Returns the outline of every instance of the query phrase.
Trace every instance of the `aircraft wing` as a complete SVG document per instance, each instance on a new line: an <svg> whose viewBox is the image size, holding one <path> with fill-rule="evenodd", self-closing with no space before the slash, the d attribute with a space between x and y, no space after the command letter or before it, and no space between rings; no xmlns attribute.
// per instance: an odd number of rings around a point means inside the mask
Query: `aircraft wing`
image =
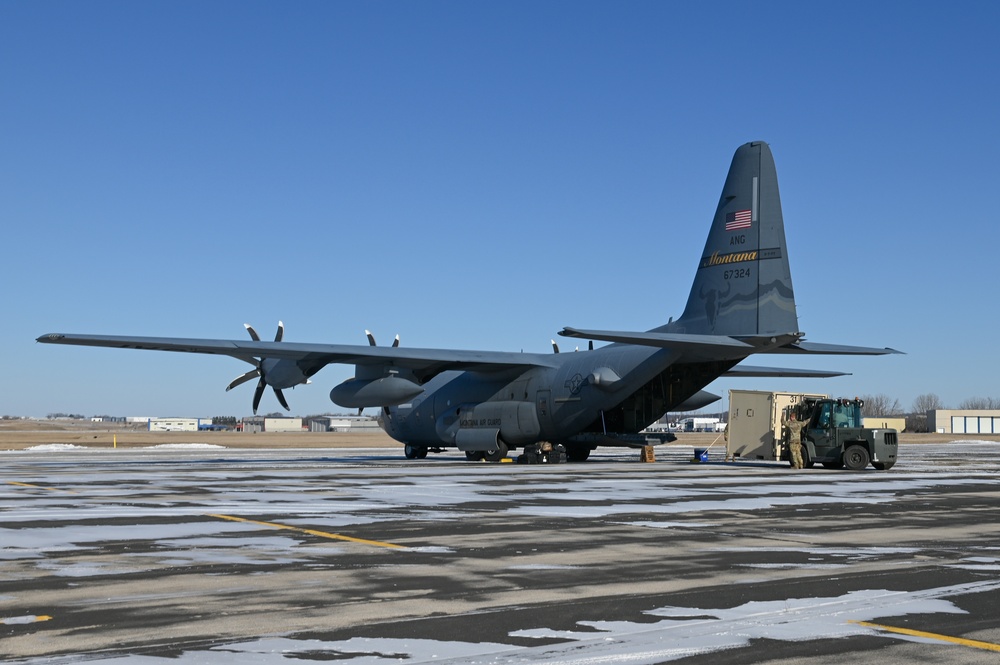
<svg viewBox="0 0 1000 665"><path fill-rule="evenodd" d="M797 378L827 378L850 375L850 373L822 370L817 370L790 368L781 368L737 365L722 374L721 376L751 378L780 378L784 377Z"/></svg>
<svg viewBox="0 0 1000 665"><path fill-rule="evenodd" d="M429 349L351 345L340 345L240 340L170 338L135 336L116 336L52 333L38 337L36 341L41 343L101 347L138 349L221 355L229 356L254 364L256 358L267 358L294 362L306 376L311 376L328 364L387 365L409 369L422 383L441 372L451 370L469 370L489 373L540 366L552 366L550 355L527 353Z"/></svg>

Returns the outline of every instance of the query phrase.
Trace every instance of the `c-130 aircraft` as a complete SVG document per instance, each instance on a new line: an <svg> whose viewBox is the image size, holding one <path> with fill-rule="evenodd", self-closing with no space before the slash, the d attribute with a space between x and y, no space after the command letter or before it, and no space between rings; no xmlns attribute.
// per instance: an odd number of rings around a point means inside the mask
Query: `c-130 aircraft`
<svg viewBox="0 0 1000 665"><path fill-rule="evenodd" d="M275 341L261 341L252 327L246 325L251 341L47 333L36 340L45 343L229 355L255 366L226 389L258 377L252 406L255 414L265 387L269 385L284 408L289 409L281 390L302 384L328 364L355 364L355 376L331 389L331 401L346 408L382 407L381 424L388 434L405 445L405 456L412 459L456 447L473 460L499 461L516 447L534 455L562 445L570 461L584 461L597 446L639 447L672 440L674 436L639 433L668 412L695 410L720 399L702 389L719 376L756 377L832 377L843 372L746 366L739 363L753 354L879 355L899 352L892 349L810 343L798 328L775 165L768 144L753 141L736 149L683 315L647 332L564 328L559 335L591 340L589 350L570 353L547 354L406 348L401 346L379 347L368 332L369 346L285 343L280 321ZM593 340L612 343L594 349Z"/></svg>

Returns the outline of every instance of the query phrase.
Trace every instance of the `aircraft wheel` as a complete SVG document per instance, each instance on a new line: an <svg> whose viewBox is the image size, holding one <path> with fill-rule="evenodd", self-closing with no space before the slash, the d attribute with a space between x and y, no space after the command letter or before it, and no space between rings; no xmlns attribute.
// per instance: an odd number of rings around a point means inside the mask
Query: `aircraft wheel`
<svg viewBox="0 0 1000 665"><path fill-rule="evenodd" d="M589 447L577 446L571 446L566 449L567 459L572 462L585 462L589 457L591 450Z"/></svg>
<svg viewBox="0 0 1000 665"><path fill-rule="evenodd" d="M895 462L886 463L884 462L872 462L872 466L877 470L883 471L891 469L894 466Z"/></svg>
<svg viewBox="0 0 1000 665"><path fill-rule="evenodd" d="M841 469L844 465L842 460L838 460L834 461L828 461L822 463L825 468L830 469Z"/></svg>
<svg viewBox="0 0 1000 665"><path fill-rule="evenodd" d="M861 470L867 467L870 461L870 457L867 449L859 445L851 445L845 451L843 455L844 464L847 469L856 471Z"/></svg>
<svg viewBox="0 0 1000 665"><path fill-rule="evenodd" d="M502 442L498 442L496 449L484 452L484 459L489 462L499 462L508 454L508 447Z"/></svg>
<svg viewBox="0 0 1000 665"><path fill-rule="evenodd" d="M481 451L466 451L465 453L467 460L472 461L481 461L484 457L484 453Z"/></svg>
<svg viewBox="0 0 1000 665"><path fill-rule="evenodd" d="M426 447L413 446L408 444L406 444L404 448L404 454L407 459L421 459L426 458L427 452Z"/></svg>

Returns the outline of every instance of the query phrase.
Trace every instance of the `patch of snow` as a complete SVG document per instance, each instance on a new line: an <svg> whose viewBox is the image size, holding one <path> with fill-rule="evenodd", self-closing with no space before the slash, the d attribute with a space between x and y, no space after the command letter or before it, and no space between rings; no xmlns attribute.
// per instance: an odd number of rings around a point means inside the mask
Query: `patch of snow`
<svg viewBox="0 0 1000 665"><path fill-rule="evenodd" d="M84 450L88 449L87 447L74 444L52 443L50 444L42 444L26 448L25 451L38 452L57 452L69 450Z"/></svg>
<svg viewBox="0 0 1000 665"><path fill-rule="evenodd" d="M34 623L45 619L37 615L23 615L25 616L11 617L0 617L0 624L5 625L14 625Z"/></svg>

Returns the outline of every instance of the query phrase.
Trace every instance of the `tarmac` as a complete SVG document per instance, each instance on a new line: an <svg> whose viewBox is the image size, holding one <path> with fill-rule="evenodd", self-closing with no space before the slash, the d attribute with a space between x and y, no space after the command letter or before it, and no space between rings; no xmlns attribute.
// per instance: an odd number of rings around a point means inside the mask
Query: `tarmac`
<svg viewBox="0 0 1000 665"><path fill-rule="evenodd" d="M0 452L0 659L14 663L269 664L324 660L358 664L409 663L848 663L877 658L880 663L995 663L1000 655L1000 593L1000 443L970 441L900 447L900 462L890 471L791 470L784 464L724 462L714 448L707 463L692 463L690 446L659 446L654 463L640 463L637 451L597 451L587 463L531 466L467 462L459 452L406 461L399 450L382 448L238 449L196 443L117 450L47 445Z"/></svg>

